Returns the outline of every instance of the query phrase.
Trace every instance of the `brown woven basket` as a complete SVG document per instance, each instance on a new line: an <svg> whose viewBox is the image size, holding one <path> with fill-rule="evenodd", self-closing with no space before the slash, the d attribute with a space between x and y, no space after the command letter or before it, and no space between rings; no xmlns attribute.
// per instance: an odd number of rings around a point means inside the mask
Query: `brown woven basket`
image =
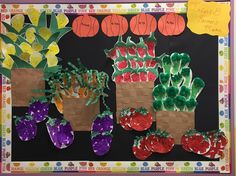
<svg viewBox="0 0 236 176"><path fill-rule="evenodd" d="M44 93L36 93L32 91L35 90L44 90L45 88L45 82L43 79L44 75L43 71L39 69L21 68L19 69L13 69L11 72L11 82L12 106L15 107L24 107L29 106L29 103L32 98L33 97L37 97L44 96Z"/></svg>
<svg viewBox="0 0 236 176"><path fill-rule="evenodd" d="M174 138L175 140L175 144L181 144L181 140L182 136L187 130L196 128L195 127L195 113L193 112L186 112L168 111L157 111L156 114L156 127L166 131L170 133Z"/></svg>
<svg viewBox="0 0 236 176"><path fill-rule="evenodd" d="M88 106L86 106L86 102L88 101L88 98L81 98L67 97L63 97L63 114L65 119L69 121L72 127L73 131L90 131L92 123L96 116L100 111L100 105L99 101L94 104L92 104Z"/></svg>
<svg viewBox="0 0 236 176"><path fill-rule="evenodd" d="M153 100L152 95L152 91L154 86L154 82L133 82L131 83L122 83L116 84L116 107L117 107L116 111L117 123L119 123L120 111L121 113L122 109L129 107L137 108L141 107L145 107L149 112L153 114L153 118L155 121L155 113L153 112L152 103Z"/></svg>

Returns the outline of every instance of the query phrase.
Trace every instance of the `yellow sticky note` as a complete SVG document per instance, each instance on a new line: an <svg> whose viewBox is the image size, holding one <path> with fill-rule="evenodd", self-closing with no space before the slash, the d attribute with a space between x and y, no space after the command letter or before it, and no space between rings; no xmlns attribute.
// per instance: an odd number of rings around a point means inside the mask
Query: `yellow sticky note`
<svg viewBox="0 0 236 176"><path fill-rule="evenodd" d="M229 29L230 13L230 3L207 2L205 2L202 0L190 0L188 1L187 14L188 21L187 24L188 28L194 33L199 34L206 34L222 36L227 36L228 34Z"/></svg>

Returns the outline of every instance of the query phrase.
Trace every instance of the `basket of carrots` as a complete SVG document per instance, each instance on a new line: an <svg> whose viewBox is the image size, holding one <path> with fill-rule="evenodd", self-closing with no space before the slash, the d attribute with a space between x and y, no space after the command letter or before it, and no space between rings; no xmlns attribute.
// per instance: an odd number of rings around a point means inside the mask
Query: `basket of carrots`
<svg viewBox="0 0 236 176"><path fill-rule="evenodd" d="M63 114L64 118L69 121L74 131L90 131L92 123L96 115L100 113L100 96L106 96L103 89L108 88L108 84L109 76L104 72L99 72L96 70L89 70L83 66L78 58L78 67L77 67L71 63L68 63L69 66L70 67L60 71L59 73L55 74L48 78L48 82L50 87L52 91L52 101L56 106L59 112Z"/></svg>

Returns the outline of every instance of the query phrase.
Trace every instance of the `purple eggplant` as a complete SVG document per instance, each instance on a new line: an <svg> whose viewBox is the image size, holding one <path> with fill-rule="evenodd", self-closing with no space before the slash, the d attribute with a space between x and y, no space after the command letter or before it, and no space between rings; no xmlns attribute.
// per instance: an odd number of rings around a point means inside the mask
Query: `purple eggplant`
<svg viewBox="0 0 236 176"><path fill-rule="evenodd" d="M108 111L104 111L102 114L98 114L94 121L93 122L92 126L91 131L96 133L111 132L112 132L113 128L113 116L112 112Z"/></svg>
<svg viewBox="0 0 236 176"><path fill-rule="evenodd" d="M111 133L107 132L103 134L96 133L96 134L93 133L91 141L93 150L96 155L101 156L102 156L109 152L111 145L112 141L112 137Z"/></svg>
<svg viewBox="0 0 236 176"><path fill-rule="evenodd" d="M16 130L20 139L23 141L28 141L35 138L35 137L37 133L37 126L35 121L33 117L29 115L25 115L27 116L17 117L15 115L14 119L15 117L15 122Z"/></svg>
<svg viewBox="0 0 236 176"><path fill-rule="evenodd" d="M74 133L71 126L69 122L64 119L60 119L52 118L48 117L48 120L46 124L49 135L54 146L60 149L61 149L65 148L69 146L73 143L74 137Z"/></svg>
<svg viewBox="0 0 236 176"><path fill-rule="evenodd" d="M31 103L28 109L28 114L30 115L35 119L36 123L43 122L41 121L45 120L48 114L49 108L49 104L48 102L44 102L36 101L32 103Z"/></svg>

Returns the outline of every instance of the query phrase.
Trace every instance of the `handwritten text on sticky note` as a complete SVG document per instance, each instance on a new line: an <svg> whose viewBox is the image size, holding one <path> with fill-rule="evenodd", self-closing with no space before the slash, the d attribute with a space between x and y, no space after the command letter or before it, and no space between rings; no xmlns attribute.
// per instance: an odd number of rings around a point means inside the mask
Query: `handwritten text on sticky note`
<svg viewBox="0 0 236 176"><path fill-rule="evenodd" d="M188 2L187 15L188 20L187 25L190 30L195 33L200 34L206 34L222 36L227 36L229 28L228 26L230 19L230 3L205 2L202 0L189 0Z"/></svg>

